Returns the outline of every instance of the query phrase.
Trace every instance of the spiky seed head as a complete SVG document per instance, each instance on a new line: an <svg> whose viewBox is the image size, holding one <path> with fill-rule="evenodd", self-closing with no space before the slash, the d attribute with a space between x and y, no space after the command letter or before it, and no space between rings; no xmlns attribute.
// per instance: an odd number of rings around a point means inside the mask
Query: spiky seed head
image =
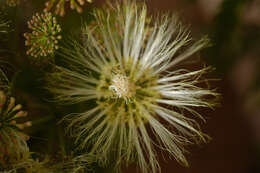
<svg viewBox="0 0 260 173"><path fill-rule="evenodd" d="M32 32L30 33L25 33L24 36L26 38L25 45L30 47L27 51L27 55L29 55L35 57L41 57L52 56L57 49L59 48L58 43L61 38L60 31L61 33L61 28L56 19L51 13L46 12L42 14L40 14L36 13L28 23L28 28L32 30Z"/></svg>
<svg viewBox="0 0 260 173"><path fill-rule="evenodd" d="M65 5L66 3L69 4L71 9L77 9L75 10L79 13L82 13L83 10L82 7L85 3L85 2L92 3L92 0L65 0L67 1L63 0L49 0L45 3L45 7L44 11L47 12L51 11L54 7L55 8L55 12L57 15L64 16L65 14Z"/></svg>
<svg viewBox="0 0 260 173"><path fill-rule="evenodd" d="M176 69L178 64L208 45L209 41L205 37L196 42L192 41L187 29L182 26L175 17L164 16L155 18L147 15L146 4L139 4L134 1L124 1L120 3L110 4L101 10L94 10L94 22L90 26L86 25L83 30L83 43L75 42L75 44L63 49L64 57L67 66L57 67L57 71L49 77L50 85L48 89L57 95L57 100L68 104L88 102L91 106L86 111L79 114L72 114L65 117L73 134L80 149L87 149L101 161L105 163L113 158L117 161L117 167L123 163L127 164L132 161L136 161L144 173L151 172L155 173L160 170L155 151L156 146L166 151L182 164L187 164L184 154L184 145L194 142L205 141L206 137L200 130L198 123L190 117L185 116L182 112L188 112L202 118L193 108L198 107L213 107L212 102L206 98L218 95L211 90L202 88L196 85L201 82L200 76L207 72L209 68L205 68L195 71L189 71L185 69Z"/></svg>

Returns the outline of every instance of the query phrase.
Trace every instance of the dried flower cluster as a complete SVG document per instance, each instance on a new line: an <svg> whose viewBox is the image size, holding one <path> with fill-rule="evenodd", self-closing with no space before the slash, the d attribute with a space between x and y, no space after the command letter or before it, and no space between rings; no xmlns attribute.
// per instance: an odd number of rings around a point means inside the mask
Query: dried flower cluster
<svg viewBox="0 0 260 173"><path fill-rule="evenodd" d="M12 97L8 98L4 93L3 91L0 91L0 151L0 167L3 166L10 164L9 162L13 163L16 160L20 157L20 154L28 151L28 148L26 142L27 141L29 137L20 131L20 130L25 128L31 126L31 122L29 121L21 123L19 123L16 121L27 116L27 112L21 110L23 106L19 105L21 104L15 105L15 99Z"/></svg>
<svg viewBox="0 0 260 173"><path fill-rule="evenodd" d="M184 155L184 145L193 142L206 141L205 136L200 130L197 122L190 117L184 116L183 111L201 117L193 108L198 107L210 107L214 105L205 98L217 96L215 92L196 86L203 80L200 80L201 75L207 72L208 68L190 72L185 69L176 69L176 65L208 45L208 38L203 38L197 42L193 42L187 30L173 17L166 16L154 18L147 15L146 6L132 1L125 1L121 3L110 4L101 10L94 10L94 25L83 27L84 43L74 42L75 44L64 50L64 59L68 66L57 67L58 71L50 75L50 85L49 90L56 94L57 100L68 104L79 103L92 103L83 113L69 115L64 119L68 121L72 133L76 138L80 149L87 149L103 163L110 162L113 157L120 168L121 163L127 164L133 161L137 162L143 173L151 172L156 173L160 169L155 150L157 146L167 152L180 162L187 165Z"/></svg>
<svg viewBox="0 0 260 173"><path fill-rule="evenodd" d="M78 13L82 13L82 7L85 3L86 2L92 3L91 2L93 1L91 0L49 0L45 3L45 7L46 6L44 10L48 12L48 11L52 10L52 9L55 5L56 7L55 13L61 16L64 16L65 14L65 7L66 9L65 5L68 4L69 4L71 9L76 9Z"/></svg>
<svg viewBox="0 0 260 173"><path fill-rule="evenodd" d="M49 13L46 12L42 14L35 13L37 14L32 17L32 20L28 21L28 27L33 31L30 33L25 33L24 35L26 39L25 44L26 46L30 46L30 47L27 52L28 55L35 57L43 56L45 57L49 55L53 55L55 50L59 48L58 44L58 40L62 39L61 38L61 35L59 35L61 31L61 27L60 26L57 22L56 18L51 15L53 14Z"/></svg>
<svg viewBox="0 0 260 173"><path fill-rule="evenodd" d="M20 0L6 0L6 4L11 7L14 7L20 4Z"/></svg>

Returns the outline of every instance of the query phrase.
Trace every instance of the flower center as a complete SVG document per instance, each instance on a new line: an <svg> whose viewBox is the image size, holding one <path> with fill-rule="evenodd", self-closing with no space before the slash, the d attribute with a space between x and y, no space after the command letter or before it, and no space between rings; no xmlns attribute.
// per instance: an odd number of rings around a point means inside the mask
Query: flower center
<svg viewBox="0 0 260 173"><path fill-rule="evenodd" d="M112 90L117 97L120 98L128 99L134 96L135 96L135 85L132 83L131 82L127 76L120 74L116 74L112 79L112 85L109 86L109 89Z"/></svg>

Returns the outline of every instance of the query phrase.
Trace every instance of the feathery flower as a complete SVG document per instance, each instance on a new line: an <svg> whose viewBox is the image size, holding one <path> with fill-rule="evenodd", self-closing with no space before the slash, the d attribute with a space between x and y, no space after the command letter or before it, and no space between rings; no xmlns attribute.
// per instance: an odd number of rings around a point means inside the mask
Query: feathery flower
<svg viewBox="0 0 260 173"><path fill-rule="evenodd" d="M14 7L20 4L20 0L6 0L6 4L11 7Z"/></svg>
<svg viewBox="0 0 260 173"><path fill-rule="evenodd" d="M184 154L184 145L194 142L206 141L205 136L200 130L198 123L192 118L184 116L183 112L194 114L203 119L193 108L198 107L213 107L207 98L217 96L213 91L196 86L202 81L199 77L207 72L208 68L190 72L184 69L176 69L176 65L208 45L209 39L205 38L193 43L188 32L173 16L153 17L147 15L146 6L135 2L126 1L114 5L110 4L105 9L93 11L95 25L85 26L83 30L84 38L84 44L75 42L74 47L64 48L64 58L69 67L57 67L58 71L49 76L51 85L47 88L56 94L57 100L68 104L79 103L89 103L84 113L67 115L64 119L70 122L69 127L81 149L87 149L100 160L106 162L114 157L119 167L122 162L127 164L135 160L144 173L151 172L155 173L160 170L155 151L157 147L169 153L180 163L187 164Z"/></svg>
<svg viewBox="0 0 260 173"><path fill-rule="evenodd" d="M56 6L56 8L55 12L57 15L64 16L65 14L65 4L68 3L70 4L70 8L73 9L77 9L75 10L79 13L82 13L82 6L86 3L84 2L92 3L92 0L48 0L45 4L46 7L45 7L44 11L48 12L49 11L55 6Z"/></svg>
<svg viewBox="0 0 260 173"><path fill-rule="evenodd" d="M27 54L31 56L36 57L42 56L45 57L49 55L53 55L55 50L59 48L58 44L58 40L62 39L61 38L61 35L59 35L61 31L61 27L60 26L57 22L56 18L51 15L53 14L49 13L46 12L42 14L35 13L37 14L32 17L32 20L28 21L28 27L33 31L30 33L25 33L24 36L26 38L25 45L30 47L27 52Z"/></svg>
<svg viewBox="0 0 260 173"><path fill-rule="evenodd" d="M0 152L0 165L3 167L9 164L5 162L9 162L13 163L22 153L28 151L28 146L27 148L26 140L28 140L28 136L21 132L20 131L20 130L25 128L31 126L31 122L29 121L22 123L18 123L17 120L19 119L27 116L27 112L21 110L22 108L21 104L15 105L15 99L12 97L8 98L4 93L3 91L0 91ZM9 159L5 160L6 156Z"/></svg>

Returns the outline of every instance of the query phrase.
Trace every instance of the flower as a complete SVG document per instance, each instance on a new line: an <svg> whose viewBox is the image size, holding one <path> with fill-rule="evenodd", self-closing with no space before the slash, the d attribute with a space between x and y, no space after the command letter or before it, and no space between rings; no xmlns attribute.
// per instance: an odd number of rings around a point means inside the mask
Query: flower
<svg viewBox="0 0 260 173"><path fill-rule="evenodd" d="M31 122L29 121L21 123L17 123L17 120L27 116L27 112L21 110L22 108L21 104L15 105L15 99L12 97L8 98L4 93L3 91L0 91L0 152L0 167L4 167L14 163L21 155L29 150L27 145L26 142L29 138L29 137L20 131L26 127L27 127L31 126ZM8 158L7 160L4 158Z"/></svg>
<svg viewBox="0 0 260 173"><path fill-rule="evenodd" d="M55 17L53 17L51 13L46 12L42 14L35 13L37 14L32 17L32 20L28 21L28 27L33 31L30 33L25 33L24 36L26 39L25 44L26 46L30 46L29 51L28 49L27 54L33 56L33 57L37 57L41 56L45 57L49 55L53 55L55 50L59 48L58 44L58 40L62 39L61 38L60 31L61 33L61 28L59 24L57 24L57 21Z"/></svg>
<svg viewBox="0 0 260 173"><path fill-rule="evenodd" d="M196 71L189 71L185 69L177 69L179 63L208 45L210 41L205 37L194 43L187 30L178 22L176 18L167 16L159 17L147 16L146 4L139 4L134 1L125 1L114 5L110 4L101 10L93 10L95 23L83 28L83 43L75 41L67 48L62 49L67 66L58 66L57 71L51 74L49 78L50 84L48 89L55 94L57 100L66 104L85 103L85 111L77 114L73 113L63 118L69 122L69 128L76 139L79 149L88 150L90 154L97 155L97 159L105 163L113 158L117 161L118 167L123 163L127 164L136 160L143 173L151 172L155 173L160 170L155 150L159 148L167 152L182 164L188 165L184 155L184 146L192 142L206 141L206 136L200 130L198 123L190 117L186 116L184 112L196 115L203 119L194 108L199 107L212 107L213 103L208 98L218 95L209 89L204 89L196 84L202 83L201 76L209 70L208 66Z"/></svg>
<svg viewBox="0 0 260 173"><path fill-rule="evenodd" d="M11 7L14 7L20 4L20 0L6 0L6 4Z"/></svg>
<svg viewBox="0 0 260 173"><path fill-rule="evenodd" d="M70 4L70 8L72 9L76 9L78 13L82 13L82 7L85 3L86 2L90 3L93 1L91 0L48 0L45 4L46 7L45 7L44 11L48 12L49 11L56 5L56 9L55 12L57 15L64 16L65 14L65 3L69 3Z"/></svg>

